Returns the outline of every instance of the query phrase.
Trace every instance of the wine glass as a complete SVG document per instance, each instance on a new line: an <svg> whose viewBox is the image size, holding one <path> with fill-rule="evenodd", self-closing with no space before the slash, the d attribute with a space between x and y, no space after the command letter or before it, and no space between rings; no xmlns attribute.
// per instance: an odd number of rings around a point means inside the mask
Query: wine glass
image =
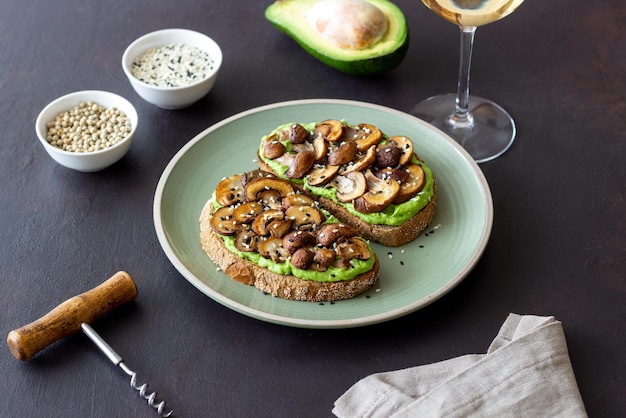
<svg viewBox="0 0 626 418"><path fill-rule="evenodd" d="M428 122L444 131L464 147L476 162L480 163L492 160L504 153L512 145L516 132L515 123L509 114L501 107L492 101L469 94L470 66L475 32L477 27L502 19L512 13L524 0L421 0L429 9L441 17L459 26L461 35L460 50L460 60L457 93L433 96L416 105L410 113Z"/></svg>

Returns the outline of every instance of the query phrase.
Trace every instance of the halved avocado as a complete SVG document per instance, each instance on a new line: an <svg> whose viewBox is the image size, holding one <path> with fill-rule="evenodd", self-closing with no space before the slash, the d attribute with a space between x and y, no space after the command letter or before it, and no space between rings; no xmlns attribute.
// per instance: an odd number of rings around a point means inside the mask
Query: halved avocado
<svg viewBox="0 0 626 418"><path fill-rule="evenodd" d="M388 71L399 65L404 58L408 49L409 39L406 21L401 10L388 0L278 0L266 9L265 15L267 20L277 28L290 36L303 48L320 61L342 72L358 75L371 75Z"/></svg>

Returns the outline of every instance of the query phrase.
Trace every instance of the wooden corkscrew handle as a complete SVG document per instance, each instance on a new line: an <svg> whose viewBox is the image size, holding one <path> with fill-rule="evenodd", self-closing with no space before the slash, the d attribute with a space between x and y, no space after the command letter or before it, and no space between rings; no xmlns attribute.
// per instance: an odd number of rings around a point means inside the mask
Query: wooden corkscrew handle
<svg viewBox="0 0 626 418"><path fill-rule="evenodd" d="M81 324L90 322L121 305L134 300L137 295L137 287L131 276L123 271L119 271L100 285L86 292L68 299L40 318L18 329L11 331L7 337L7 344L12 354L18 359L24 361L29 359L41 350L56 341L81 330Z"/></svg>

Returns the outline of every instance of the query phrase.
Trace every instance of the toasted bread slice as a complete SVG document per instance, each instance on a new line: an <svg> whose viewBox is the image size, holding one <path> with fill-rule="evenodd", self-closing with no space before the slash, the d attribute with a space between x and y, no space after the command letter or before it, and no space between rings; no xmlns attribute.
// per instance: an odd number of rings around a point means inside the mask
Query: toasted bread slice
<svg viewBox="0 0 626 418"><path fill-rule="evenodd" d="M229 250L225 245L223 240L214 230L211 226L211 219L214 213L213 200L209 200L201 212L200 221L200 235L202 247L205 252L222 271L236 281L248 285L252 285L264 292L274 296L292 300L321 302L339 300L352 298L372 287L377 281L380 269L378 258L376 258L373 267L368 271L349 280L332 282L322 282L311 280L306 280L290 275L278 274L244 259Z"/></svg>
<svg viewBox="0 0 626 418"><path fill-rule="evenodd" d="M415 152L412 140L405 136L388 137L375 126L368 124L350 125L338 120L327 120L317 123L301 124L297 123L281 125L268 135L263 137L257 154L260 169L291 181L295 188L319 202L320 206L331 213L341 221L356 229L363 238L388 246L397 247L412 241L424 231L434 218L437 206L437 188L433 173ZM334 190L336 199L328 197Z"/></svg>

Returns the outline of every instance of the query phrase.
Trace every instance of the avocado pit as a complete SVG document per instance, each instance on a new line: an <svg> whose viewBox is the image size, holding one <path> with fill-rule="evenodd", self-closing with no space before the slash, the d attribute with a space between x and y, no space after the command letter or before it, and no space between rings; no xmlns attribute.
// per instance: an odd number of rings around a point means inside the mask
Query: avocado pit
<svg viewBox="0 0 626 418"><path fill-rule="evenodd" d="M389 28L387 19L380 9L369 3L361 0L325 0L312 5L307 14L307 20L309 24L319 35L339 48L358 50L367 48L375 44L383 38Z"/></svg>

